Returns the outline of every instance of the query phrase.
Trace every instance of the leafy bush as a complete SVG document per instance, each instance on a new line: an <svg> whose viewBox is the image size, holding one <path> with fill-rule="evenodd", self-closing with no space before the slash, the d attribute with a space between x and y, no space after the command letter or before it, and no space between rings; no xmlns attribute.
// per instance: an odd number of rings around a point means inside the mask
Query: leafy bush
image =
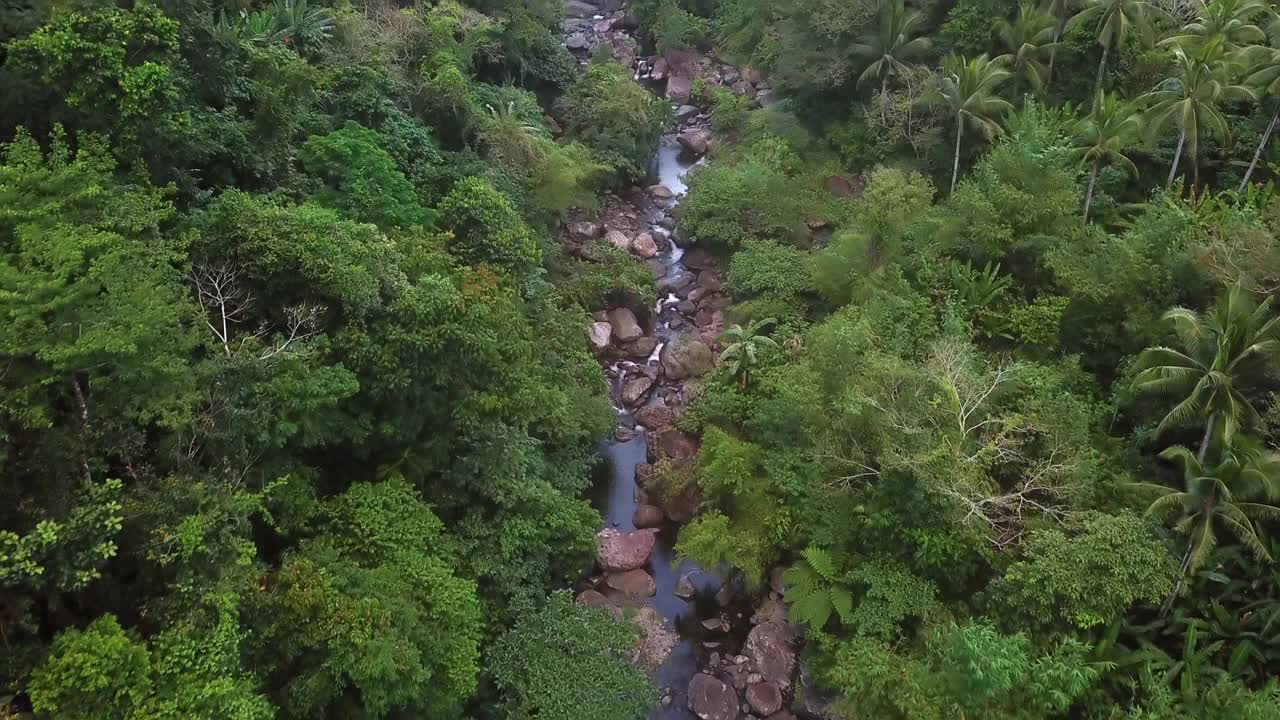
<svg viewBox="0 0 1280 720"><path fill-rule="evenodd" d="M385 228L430 225L433 216L421 204L413 186L398 168L390 155L383 147L383 139L378 133L349 121L344 127L325 136L313 136L302 147L301 158L307 171L324 182L324 188L316 197L320 203L344 212L353 219L373 223Z"/></svg>
<svg viewBox="0 0 1280 720"><path fill-rule="evenodd" d="M636 181L647 175L649 163L657 150L661 134L670 117L670 106L658 100L654 95L633 80L630 70L615 62L593 64L567 92L568 110L565 116L566 131L592 149L602 161L625 180Z"/></svg>

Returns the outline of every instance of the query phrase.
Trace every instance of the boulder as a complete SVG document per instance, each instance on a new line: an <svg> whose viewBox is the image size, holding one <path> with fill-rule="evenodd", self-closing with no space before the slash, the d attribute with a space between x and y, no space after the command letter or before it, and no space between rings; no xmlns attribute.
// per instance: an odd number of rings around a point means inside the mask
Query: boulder
<svg viewBox="0 0 1280 720"><path fill-rule="evenodd" d="M567 224L566 229L569 237L572 241L583 243L594 239L599 236L600 230L598 224L582 221L584 222L572 222Z"/></svg>
<svg viewBox="0 0 1280 720"><path fill-rule="evenodd" d="M687 692L687 707L701 720L735 720L739 717L737 696L733 689L714 677L704 673L697 673L690 681Z"/></svg>
<svg viewBox="0 0 1280 720"><path fill-rule="evenodd" d="M589 44L589 40L586 34L582 32L575 32L566 39L566 47L571 50L579 50L586 49Z"/></svg>
<svg viewBox="0 0 1280 720"><path fill-rule="evenodd" d="M650 77L656 81L666 80L668 72L668 65L666 59L662 57L658 57L653 63L650 73Z"/></svg>
<svg viewBox="0 0 1280 720"><path fill-rule="evenodd" d="M608 311L608 321L611 326L613 336L618 342L625 343L633 341L643 336L643 332L634 314L629 308L620 307Z"/></svg>
<svg viewBox="0 0 1280 720"><path fill-rule="evenodd" d="M672 75L668 78L665 94L667 98L679 104L689 104L691 97L691 83L690 78L686 75Z"/></svg>
<svg viewBox="0 0 1280 720"><path fill-rule="evenodd" d="M627 345L624 349L629 357L639 360L647 360L652 354L656 348L659 342L657 338L652 336L644 336Z"/></svg>
<svg viewBox="0 0 1280 720"><path fill-rule="evenodd" d="M653 505L645 504L638 504L633 516L633 524L638 528L644 529L649 528L658 528L663 524L665 516L661 508Z"/></svg>
<svg viewBox="0 0 1280 720"><path fill-rule="evenodd" d="M712 293L716 292L722 289L723 283L722 279L719 274L709 271L703 271L699 276L699 285L703 288Z"/></svg>
<svg viewBox="0 0 1280 720"><path fill-rule="evenodd" d="M783 702L783 697L777 686L770 682L759 682L748 687L745 693L747 702L755 713L761 716L768 716L780 710Z"/></svg>
<svg viewBox="0 0 1280 720"><path fill-rule="evenodd" d="M674 420L674 412L669 408L659 405L653 405L644 407L637 410L634 414L636 421L647 428L652 429L659 429L670 425Z"/></svg>
<svg viewBox="0 0 1280 720"><path fill-rule="evenodd" d="M687 573L680 576L673 591L673 594L683 599L691 599L696 593L696 588L691 579L691 575Z"/></svg>
<svg viewBox="0 0 1280 720"><path fill-rule="evenodd" d="M631 247L631 240L622 231L610 229L606 234L606 239L613 245L625 251L630 251Z"/></svg>
<svg viewBox="0 0 1280 720"><path fill-rule="evenodd" d="M738 81L741 77L740 71L736 68L732 66L723 66L721 76L724 82L731 84Z"/></svg>
<svg viewBox="0 0 1280 720"><path fill-rule="evenodd" d="M652 235L646 232L642 232L633 239L631 245L631 249L639 258L648 259L655 257L658 253L658 249L655 241Z"/></svg>
<svg viewBox="0 0 1280 720"><path fill-rule="evenodd" d="M663 430L652 436L649 445L649 452L656 457L665 457L681 461L694 461L698 454L698 444L693 437L682 431L673 428Z"/></svg>
<svg viewBox="0 0 1280 720"><path fill-rule="evenodd" d="M576 598L576 603L591 607L606 607L610 605L609 600L602 594L595 590L589 589L580 593Z"/></svg>
<svg viewBox="0 0 1280 720"><path fill-rule="evenodd" d="M678 143L683 147L687 154L695 158L699 158L707 153L711 139L711 134L708 130L701 128L695 128L681 132L677 138Z"/></svg>
<svg viewBox="0 0 1280 720"><path fill-rule="evenodd" d="M601 355L609 348L612 338L612 325L608 322L593 322L588 329L588 335L589 345L593 354L597 355Z"/></svg>
<svg viewBox="0 0 1280 720"><path fill-rule="evenodd" d="M653 578L645 571L641 569L628 570L630 571L609 573L605 577L606 586L630 599L641 599L654 596L656 592L656 584Z"/></svg>
<svg viewBox="0 0 1280 720"><path fill-rule="evenodd" d="M632 618L632 624L637 631L634 654L632 661L648 673L654 673L662 666L680 641L679 635L671 622L661 617L653 607L646 606L638 611Z"/></svg>
<svg viewBox="0 0 1280 720"><path fill-rule="evenodd" d="M707 251L699 248L690 251L683 256L684 265L693 270L708 270L717 268L719 266L715 257Z"/></svg>
<svg viewBox="0 0 1280 720"><path fill-rule="evenodd" d="M624 385L622 395L624 404L629 407L634 407L640 405L648 395L654 384L654 379L643 375L628 380Z"/></svg>
<svg viewBox="0 0 1280 720"><path fill-rule="evenodd" d="M854 196L854 191L852 183L845 177L838 175L833 175L826 178L824 185L825 189L830 193L837 196L846 198Z"/></svg>
<svg viewBox="0 0 1280 720"><path fill-rule="evenodd" d="M580 0L566 0L565 5L565 16L571 18L588 18L600 13L600 10L596 6Z"/></svg>
<svg viewBox="0 0 1280 720"><path fill-rule="evenodd" d="M781 101L781 97L777 92L770 89L758 93L757 100L761 107L768 107L776 104Z"/></svg>
<svg viewBox="0 0 1280 720"><path fill-rule="evenodd" d="M682 121L686 120L696 115L701 111L696 106L690 105L680 105L676 111L676 119Z"/></svg>
<svg viewBox="0 0 1280 720"><path fill-rule="evenodd" d="M630 67L634 65L637 57L637 47L634 40L626 37L614 39L612 46L612 52L614 59L626 67Z"/></svg>
<svg viewBox="0 0 1280 720"><path fill-rule="evenodd" d="M763 75L760 70L754 67L751 67L746 70L745 76L748 81L754 85L758 85L764 81Z"/></svg>
<svg viewBox="0 0 1280 720"><path fill-rule="evenodd" d="M648 193L655 198L660 199L670 199L674 197L674 193L666 186L661 184L655 184L647 189Z"/></svg>
<svg viewBox="0 0 1280 720"><path fill-rule="evenodd" d="M709 347L699 340L686 338L666 344L658 356L668 378L679 379L702 376L711 370L714 364L714 357Z"/></svg>
<svg viewBox="0 0 1280 720"><path fill-rule="evenodd" d="M663 293L673 292L692 284L696 279L694 275L687 271L680 271L662 278L657 284L657 289Z"/></svg>
<svg viewBox="0 0 1280 720"><path fill-rule="evenodd" d="M797 658L790 646L790 632L784 624L770 622L755 626L748 635L743 651L755 665L765 682L774 684L780 692L785 692L790 688Z"/></svg>
<svg viewBox="0 0 1280 720"><path fill-rule="evenodd" d="M644 567L648 561L653 550L656 539L654 530L649 529L623 533L614 528L606 528L599 531L595 537L598 561L603 569L610 572L628 571Z"/></svg>
<svg viewBox="0 0 1280 720"><path fill-rule="evenodd" d="M648 488L654 477L654 465L647 463L639 463L635 465L634 472L637 485L642 488Z"/></svg>

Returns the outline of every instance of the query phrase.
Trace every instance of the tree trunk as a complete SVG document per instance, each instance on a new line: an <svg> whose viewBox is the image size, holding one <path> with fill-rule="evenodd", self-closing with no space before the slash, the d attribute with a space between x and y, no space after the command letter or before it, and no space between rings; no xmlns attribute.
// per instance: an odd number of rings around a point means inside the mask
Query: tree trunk
<svg viewBox="0 0 1280 720"><path fill-rule="evenodd" d="M1262 153L1267 144L1280 116L1280 107L1277 107L1257 148L1250 164L1237 190L1239 192L1243 192L1249 182L1250 178L1256 167Z"/></svg>
<svg viewBox="0 0 1280 720"><path fill-rule="evenodd" d="M1190 534L1184 556L1181 562L1179 576L1170 592L1162 604L1158 616L1162 618L1167 614L1176 598L1180 593L1185 580L1192 553L1194 540L1194 534Z"/></svg>
<svg viewBox="0 0 1280 720"><path fill-rule="evenodd" d="M1060 20L1055 26L1053 38L1050 59L1048 65L1044 87L1044 91L1046 96L1051 85L1056 57L1056 52L1063 28L1063 24Z"/></svg>
<svg viewBox="0 0 1280 720"><path fill-rule="evenodd" d="M1180 137L1170 171L1167 180L1166 188L1171 187L1173 181L1179 164L1186 137L1186 128L1184 127L1180 133Z"/></svg>
<svg viewBox="0 0 1280 720"><path fill-rule="evenodd" d="M882 79L881 94L881 105L882 127L887 125L887 92L888 74Z"/></svg>
<svg viewBox="0 0 1280 720"><path fill-rule="evenodd" d="M1094 91L1094 96L1096 97L1101 89L1109 50L1109 46L1104 45L1103 53L1100 60Z"/></svg>
<svg viewBox="0 0 1280 720"><path fill-rule="evenodd" d="M1217 414L1216 410L1210 416L1207 422L1204 434L1197 453L1197 458L1199 463L1203 464L1208 448L1210 442L1212 438L1212 432L1216 422Z"/></svg>
<svg viewBox="0 0 1280 720"><path fill-rule="evenodd" d="M1088 224L1088 220L1092 197L1094 192L1095 184L1099 168L1099 160L1095 158L1091 171L1083 212L1083 221L1086 226Z"/></svg>
<svg viewBox="0 0 1280 720"><path fill-rule="evenodd" d="M953 194L956 184L958 176L958 170L961 141L961 137L963 125L963 118L957 113L957 125L953 165L953 171L950 189L950 194Z"/></svg>

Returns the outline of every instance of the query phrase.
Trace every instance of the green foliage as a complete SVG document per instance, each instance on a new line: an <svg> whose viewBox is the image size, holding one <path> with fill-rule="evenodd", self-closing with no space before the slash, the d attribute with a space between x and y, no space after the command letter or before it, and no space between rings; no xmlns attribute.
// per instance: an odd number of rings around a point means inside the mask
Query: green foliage
<svg viewBox="0 0 1280 720"><path fill-rule="evenodd" d="M69 630L61 635L51 649L50 659L33 677L31 691L33 706L38 711L78 720L103 717L124 720L140 711L153 691L150 658L144 645L126 634L113 616L102 616L83 631Z"/></svg>
<svg viewBox="0 0 1280 720"><path fill-rule="evenodd" d="M450 252L467 264L488 266L494 269L517 277L530 271L541 262L541 251L509 200L480 178L467 178L456 185L437 207L439 225L450 233L446 246Z"/></svg>
<svg viewBox="0 0 1280 720"><path fill-rule="evenodd" d="M727 278L729 287L736 298L745 299L762 296L770 296L794 301L812 292L812 283L807 255L795 248L769 240L751 240L732 256Z"/></svg>
<svg viewBox="0 0 1280 720"><path fill-rule="evenodd" d="M566 96L569 109L565 116L565 130L590 148L600 160L624 180L636 181L646 175L650 158L656 153L661 134L669 119L671 107L660 102L647 90L632 79L630 70L614 62L593 65L570 87Z"/></svg>
<svg viewBox="0 0 1280 720"><path fill-rule="evenodd" d="M324 188L316 197L321 204L341 211L359 221L372 223L385 228L431 224L431 215L422 207L413 187L384 148L380 135L353 122L348 122L343 128L324 136L313 136L302 147L301 158L306 170L324 183Z"/></svg>
<svg viewBox="0 0 1280 720"><path fill-rule="evenodd" d="M802 551L802 559L787 569L782 577L790 605L790 616L793 622L804 622L815 630L822 630L834 615L842 624L849 623L853 612L853 593L847 586L848 580L840 570L840 563L828 552L819 547L811 546Z"/></svg>
<svg viewBox="0 0 1280 720"><path fill-rule="evenodd" d="M21 535L7 530L0 531L0 587L22 587L60 591L82 590L101 576L101 566L117 554L116 538L122 526L120 495L122 484L119 480L108 480L82 489L83 497L77 498L65 520L42 520L29 532Z"/></svg>
<svg viewBox="0 0 1280 720"><path fill-rule="evenodd" d="M561 720L585 720L603 715L621 720L640 720L656 705L656 692L640 670L630 664L628 659L633 651L633 632L624 622L614 619L602 609L575 604L567 591L552 594L544 607L525 616L494 645L487 671L501 695L501 716L514 719L534 717Z"/></svg>

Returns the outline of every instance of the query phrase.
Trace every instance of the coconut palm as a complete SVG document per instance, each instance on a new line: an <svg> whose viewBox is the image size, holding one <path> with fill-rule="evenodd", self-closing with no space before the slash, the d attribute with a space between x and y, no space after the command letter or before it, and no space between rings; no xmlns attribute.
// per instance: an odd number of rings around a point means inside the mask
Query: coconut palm
<svg viewBox="0 0 1280 720"><path fill-rule="evenodd" d="M1185 308L1175 308L1165 313L1164 320L1171 323L1180 341L1181 349L1160 346L1149 348L1140 355L1138 361L1141 372L1135 377L1134 386L1137 391L1176 394L1183 398L1162 419L1156 429L1157 437L1169 428L1195 419L1207 423L1197 456L1202 463L1215 431L1227 443L1231 442L1240 427L1260 425L1260 417L1244 392L1249 381L1261 375L1259 367L1280 352L1280 317L1271 317L1271 297L1256 305L1237 283L1204 315Z"/></svg>
<svg viewBox="0 0 1280 720"><path fill-rule="evenodd" d="M1264 47L1251 48L1246 57L1251 61L1252 72L1245 80L1245 84L1255 88L1260 102L1264 103L1270 101L1275 109L1238 188L1239 193L1244 191L1280 118L1280 51Z"/></svg>
<svg viewBox="0 0 1280 720"><path fill-rule="evenodd" d="M1013 110L1013 106L996 94L997 89L1010 75L1002 58L990 59L985 55L969 60L953 55L944 62L943 74L930 100L934 105L945 108L956 120L956 136L950 189L953 193L957 181L961 143L966 127L975 130L984 138L989 139L1003 132L1001 120L1005 114Z"/></svg>
<svg viewBox="0 0 1280 720"><path fill-rule="evenodd" d="M1060 47L1062 34L1065 29L1067 23L1072 16L1076 4L1075 0L1048 0L1045 7L1047 12L1054 20L1054 25L1045 85L1046 89L1051 82L1056 59L1056 50Z"/></svg>
<svg viewBox="0 0 1280 720"><path fill-rule="evenodd" d="M1017 15L1013 20L1002 19L996 26L996 36L1007 54L1002 56L1013 72L1013 98L1019 99L1023 80L1027 81L1033 91L1038 93L1044 88L1048 78L1048 69L1045 61L1056 44L1053 39L1056 20L1046 11L1029 2L1020 3Z"/></svg>
<svg viewBox="0 0 1280 720"><path fill-rule="evenodd" d="M1182 490L1154 483L1137 483L1138 489L1157 495L1147 510L1147 514L1168 518L1176 516L1175 529L1189 539L1182 562L1183 576L1198 569L1217 545L1219 529L1225 529L1264 562L1273 560L1252 521L1259 519L1280 519L1280 508L1275 505L1280 499L1280 455L1266 450L1258 440L1241 435L1223 444L1216 462L1207 466L1197 454L1182 446L1173 446L1160 453L1160 458L1180 465L1183 476Z"/></svg>
<svg viewBox="0 0 1280 720"><path fill-rule="evenodd" d="M724 335L730 342L720 354L719 359L720 363L730 363L730 371L739 378L743 391L747 388L751 371L759 362L763 349L777 349L778 345L773 339L761 334L764 328L776 323L775 317L749 323L747 327L736 324L725 331Z"/></svg>
<svg viewBox="0 0 1280 720"><path fill-rule="evenodd" d="M1069 20L1072 25L1094 23L1096 37L1103 50L1098 67L1095 94L1101 87L1108 56L1111 51L1119 49L1130 37L1136 36L1146 44L1150 45L1152 38L1152 18L1166 14L1161 9L1143 0L1088 0L1086 7Z"/></svg>
<svg viewBox="0 0 1280 720"><path fill-rule="evenodd" d="M1186 25L1175 35L1165 39L1159 44L1193 49L1199 48L1216 39L1222 42L1225 49L1230 52L1265 40L1265 33L1254 21L1271 12L1264 0L1216 0L1211 3L1198 4L1196 19Z"/></svg>
<svg viewBox="0 0 1280 720"><path fill-rule="evenodd" d="M1172 124L1179 129L1179 139L1167 180L1167 186L1172 186L1185 147L1192 163L1194 183L1199 185L1199 141L1202 135L1214 137L1224 144L1230 140L1230 127L1220 108L1228 100L1252 99L1255 95L1249 87L1232 82L1235 66L1226 56L1221 39L1214 39L1195 51L1189 52L1180 47L1174 50L1173 73L1142 98L1148 106L1148 131L1153 138Z"/></svg>
<svg viewBox="0 0 1280 720"><path fill-rule="evenodd" d="M1141 124L1139 109L1133 103L1125 102L1113 94L1100 92L1089 114L1081 119L1076 125L1077 148L1082 157L1082 161L1090 166L1090 172L1083 212L1083 221L1087 224L1098 172L1102 163L1120 166L1131 174L1137 175L1135 164L1125 155L1125 150L1133 144L1140 134Z"/></svg>
<svg viewBox="0 0 1280 720"><path fill-rule="evenodd" d="M858 86L862 87L871 82L879 81L881 86L882 104L882 114L886 105L884 101L890 79L906 70L908 62L922 57L930 48L930 41L923 37L917 37L922 16L919 12L906 10L903 0L880 0L878 26L861 37L850 49L854 56L867 64L858 79Z"/></svg>

